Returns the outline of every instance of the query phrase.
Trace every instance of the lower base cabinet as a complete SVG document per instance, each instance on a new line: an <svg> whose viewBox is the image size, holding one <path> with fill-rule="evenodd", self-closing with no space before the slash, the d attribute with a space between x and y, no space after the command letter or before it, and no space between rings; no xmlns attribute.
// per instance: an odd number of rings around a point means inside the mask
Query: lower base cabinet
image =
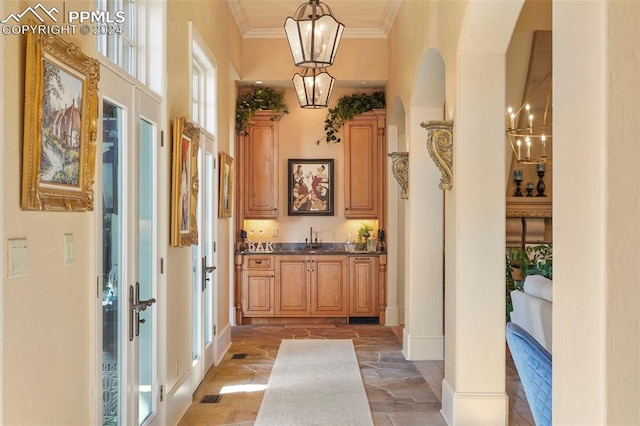
<svg viewBox="0 0 640 426"><path fill-rule="evenodd" d="M378 256L355 256L349 258L349 290L350 295L349 317L378 317Z"/></svg>
<svg viewBox="0 0 640 426"><path fill-rule="evenodd" d="M242 260L240 289L242 293L237 300L241 301L241 323L264 322L274 321L278 318L344 318L347 323L350 317L379 317L380 288L380 262L377 256L315 255L273 255L269 256L245 255Z"/></svg>
<svg viewBox="0 0 640 426"><path fill-rule="evenodd" d="M275 267L275 316L345 316L347 312L347 260L346 256L333 256L329 255L315 256L276 256Z"/></svg>

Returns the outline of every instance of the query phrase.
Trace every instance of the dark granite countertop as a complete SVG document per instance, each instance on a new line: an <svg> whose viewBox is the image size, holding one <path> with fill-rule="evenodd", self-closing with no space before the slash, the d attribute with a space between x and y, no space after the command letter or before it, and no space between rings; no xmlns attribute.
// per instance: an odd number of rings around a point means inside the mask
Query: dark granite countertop
<svg viewBox="0 0 640 426"><path fill-rule="evenodd" d="M235 255L263 255L267 254L280 255L361 255L359 256L365 255L369 256L374 255L384 255L384 252L373 252L358 250L351 252L345 250L344 243L320 243L316 246L312 247L308 247L303 243L273 243L273 251L236 251Z"/></svg>

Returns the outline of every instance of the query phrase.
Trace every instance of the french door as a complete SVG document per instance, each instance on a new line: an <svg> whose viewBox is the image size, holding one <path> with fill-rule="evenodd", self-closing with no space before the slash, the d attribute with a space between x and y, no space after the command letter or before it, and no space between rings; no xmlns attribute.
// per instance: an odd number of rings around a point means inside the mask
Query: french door
<svg viewBox="0 0 640 426"><path fill-rule="evenodd" d="M215 336L216 331L217 281L217 252L216 248L217 230L218 182L216 145L213 137L203 131L200 136L200 147L198 157L198 165L200 188L199 193L197 218L200 237L197 245L192 247L192 350L193 367L192 372L192 390L196 389L207 370L215 363L216 345L217 340Z"/></svg>
<svg viewBox="0 0 640 426"><path fill-rule="evenodd" d="M158 295L160 228L158 175L161 132L161 104L157 99L141 90L125 78L103 66L101 72L102 155L97 156L101 160L102 182L96 195L101 198L101 215L97 215L99 224L98 245L99 269L102 273L101 321L102 325L101 357L102 373L102 425L126 425L161 424L163 415L160 400L158 368L159 327L158 309L163 299Z"/></svg>

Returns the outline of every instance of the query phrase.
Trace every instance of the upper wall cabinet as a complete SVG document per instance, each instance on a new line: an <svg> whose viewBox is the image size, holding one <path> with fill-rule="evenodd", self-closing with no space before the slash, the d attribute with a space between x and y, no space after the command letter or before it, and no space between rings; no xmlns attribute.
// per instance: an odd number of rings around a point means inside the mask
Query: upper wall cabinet
<svg viewBox="0 0 640 426"><path fill-rule="evenodd" d="M252 124L248 130L248 135L240 133L239 154L241 171L240 172L241 181L238 186L240 199L242 206L244 218L251 219L274 218L278 216L278 157L279 119L282 117L270 111L258 111L253 118Z"/></svg>
<svg viewBox="0 0 640 426"><path fill-rule="evenodd" d="M356 116L344 124L345 173L345 218L377 218L381 229L384 225L384 205L386 182L386 169L385 110L375 110Z"/></svg>

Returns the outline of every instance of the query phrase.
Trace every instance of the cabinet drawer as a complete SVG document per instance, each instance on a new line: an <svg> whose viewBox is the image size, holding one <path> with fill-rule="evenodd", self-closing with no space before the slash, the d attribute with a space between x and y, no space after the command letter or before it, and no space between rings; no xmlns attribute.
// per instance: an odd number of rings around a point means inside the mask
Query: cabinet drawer
<svg viewBox="0 0 640 426"><path fill-rule="evenodd" d="M257 269L272 270L274 267L274 255L250 255L244 257L244 269Z"/></svg>

